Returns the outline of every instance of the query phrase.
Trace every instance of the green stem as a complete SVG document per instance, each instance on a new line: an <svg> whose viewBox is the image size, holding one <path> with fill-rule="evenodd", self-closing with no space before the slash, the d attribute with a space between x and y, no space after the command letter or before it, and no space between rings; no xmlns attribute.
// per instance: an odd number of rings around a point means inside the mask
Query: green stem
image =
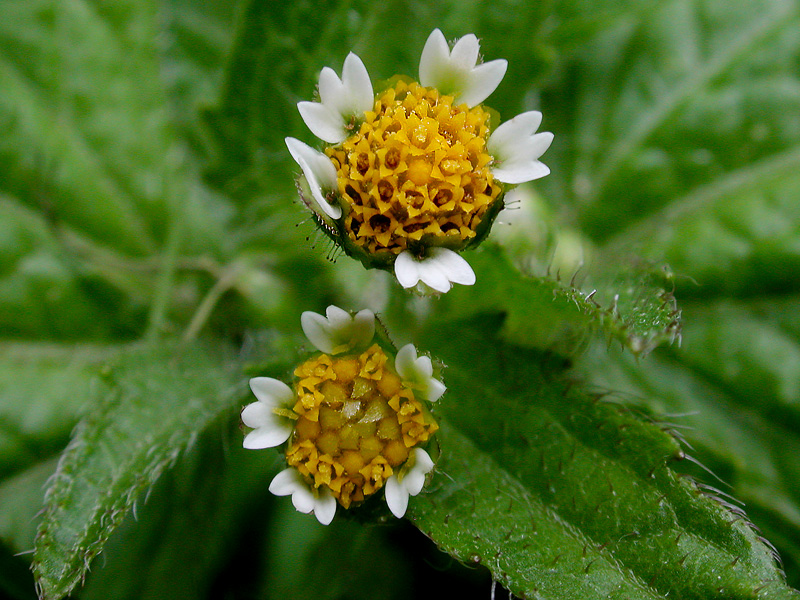
<svg viewBox="0 0 800 600"><path fill-rule="evenodd" d="M145 340L154 341L163 329L172 296L184 233L186 220L173 209L171 213L171 221L160 271L156 285L148 320L148 325L145 335ZM194 195L194 189L189 194Z"/></svg>
<svg viewBox="0 0 800 600"><path fill-rule="evenodd" d="M185 331L182 340L185 345L195 339L197 335L202 329L219 301L224 294L226 292L234 286L242 270L240 265L234 264L227 269L214 284L196 310L189 325Z"/></svg>

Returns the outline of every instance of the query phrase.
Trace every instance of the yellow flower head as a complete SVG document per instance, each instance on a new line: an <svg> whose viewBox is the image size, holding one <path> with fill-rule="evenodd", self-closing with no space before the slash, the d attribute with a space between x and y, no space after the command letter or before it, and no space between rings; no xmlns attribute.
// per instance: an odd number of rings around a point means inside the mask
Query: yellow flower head
<svg viewBox="0 0 800 600"><path fill-rule="evenodd" d="M245 437L244 447L254 449L285 445L284 454L289 467L277 475L269 489L278 495L292 495L295 506L304 513L313 511L322 524L330 523L339 504L346 509L358 504L385 487L385 497L391 511L400 518L405 512L409 495L418 494L433 463L423 446L439 428L426 405L435 401L446 391L444 386L434 375L430 358L418 355L410 343L393 356L374 341L375 317L368 309L354 315L332 306L325 316L309 312L303 313L302 324L309 339L321 352L295 368L295 381L292 387L272 378L256 377L250 383L258 401L246 406L242 413L243 422L254 429Z"/></svg>
<svg viewBox="0 0 800 600"><path fill-rule="evenodd" d="M298 186L302 197L326 232L349 254L368 266L393 270L401 286L425 292L447 292L454 283L473 284L476 276L459 252L482 241L503 205L503 196L508 186L544 176L550 171L538 159L552 142L551 133L535 133L542 119L536 110L522 114L492 130L490 113L480 104L501 82L508 64L502 59L479 64L479 42L473 34L462 37L450 48L440 30L434 30L422 51L418 82L399 77L388 87L375 95L364 63L352 53L345 59L341 80L331 68L323 68L319 82L319 102L300 102L297 107L310 130L326 144L322 153L295 139L286 138L288 149L303 171Z"/></svg>

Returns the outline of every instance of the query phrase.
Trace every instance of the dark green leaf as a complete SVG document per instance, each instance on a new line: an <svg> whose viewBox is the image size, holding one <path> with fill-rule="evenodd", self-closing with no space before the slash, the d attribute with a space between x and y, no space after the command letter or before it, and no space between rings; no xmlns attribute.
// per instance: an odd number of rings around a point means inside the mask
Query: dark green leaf
<svg viewBox="0 0 800 600"><path fill-rule="evenodd" d="M799 309L795 299L781 304L766 300L743 303L719 302L703 308L690 305L687 310L689 317L682 350L661 354L635 365L621 356L607 356L596 350L587 356L586 370L597 384L635 394L657 414L673 414L669 419L693 445L693 453L725 482L722 486L744 502L763 531L779 548L793 583L800 563L800 549L794 541L800 537L800 498L795 483L800 475L797 397L795 390L800 380L800 346L797 341L797 332L785 325L773 308L782 307L786 315Z"/></svg>
<svg viewBox="0 0 800 600"><path fill-rule="evenodd" d="M440 475L432 482L430 492L414 502L411 515L416 524L449 552L463 560L488 565L495 577L517 595L547 598L752 598L759 597L792 598L798 596L782 584L770 552L746 522L671 469L670 463L684 456L676 439L624 407L564 382L557 363L547 362L542 355L500 342L491 333L494 323L486 321L477 329L439 330L430 339L432 349L447 363L448 390L440 405L444 423ZM448 342L457 336L460 341L458 347Z"/></svg>
<svg viewBox="0 0 800 600"><path fill-rule="evenodd" d="M241 593L253 584L252 577L245 576L247 570L256 569L266 521L271 514L271 499L267 487L277 468L278 452L253 452L242 449L238 419L223 419L220 427L212 427L181 457L174 469L164 474L148 493L146 501L137 503L134 511L129 513L103 550L103 558L94 565L80 596L85 600L98 599L134 600L187 599L217 597L216 588Z"/></svg>
<svg viewBox="0 0 800 600"><path fill-rule="evenodd" d="M36 595L32 576L25 560L11 554L4 544L0 543L0 594L9 600L36 600Z"/></svg>

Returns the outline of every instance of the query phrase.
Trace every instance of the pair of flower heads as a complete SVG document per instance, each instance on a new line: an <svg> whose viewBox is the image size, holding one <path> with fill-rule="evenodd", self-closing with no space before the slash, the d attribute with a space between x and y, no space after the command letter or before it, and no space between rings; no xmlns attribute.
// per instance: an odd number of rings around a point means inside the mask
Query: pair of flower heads
<svg viewBox="0 0 800 600"><path fill-rule="evenodd" d="M478 38L471 34L458 39L451 48L438 28L430 35L422 51L418 82L398 76L376 94L364 63L352 52L344 61L341 78L327 66L319 76L319 101L298 103L298 109L307 126L322 142L320 151L294 138L286 138L287 147L302 171L296 187L320 228L347 253L367 267L393 271L401 286L423 294L446 293L454 283L472 285L476 275L459 253L482 242L504 204L503 195L514 185L538 179L550 171L539 159L553 141L550 133L536 133L542 118L538 111L525 112L493 129L492 113L480 104L495 90L507 72L505 59L480 63ZM405 514L410 497L420 493L434 464L428 450L438 426L429 408L446 392L434 362L410 344L398 349L376 333L376 317L369 309L353 314L331 305L325 315L303 312L300 325L318 352L295 369L293 386L265 376L249 381L257 400L244 408L241 420L252 429L243 440L246 449L282 447L288 466L273 479L269 490L278 496L291 495L296 510L313 513L323 525L331 522L339 505L348 510L382 493L390 511L399 518Z"/></svg>

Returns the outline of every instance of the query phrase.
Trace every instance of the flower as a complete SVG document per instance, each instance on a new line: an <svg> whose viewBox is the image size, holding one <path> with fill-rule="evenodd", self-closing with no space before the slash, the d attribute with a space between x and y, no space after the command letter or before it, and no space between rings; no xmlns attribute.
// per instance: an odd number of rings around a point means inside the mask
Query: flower
<svg viewBox="0 0 800 600"><path fill-rule="evenodd" d="M308 513L313 511L319 522L324 525L330 524L336 512L336 501L327 488L315 488L309 484L296 469L287 468L277 474L270 484L269 491L278 496L291 495L293 504L299 512Z"/></svg>
<svg viewBox="0 0 800 600"><path fill-rule="evenodd" d="M398 518L402 518L407 510L409 496L414 496L420 493L424 485L426 475L433 469L434 464L431 458L423 449L415 448L412 452L410 457L402 469L387 480L385 494L387 504L392 513Z"/></svg>
<svg viewBox="0 0 800 600"><path fill-rule="evenodd" d="M426 404L438 400L447 388L437 379L431 357L419 355L411 343L396 351L386 339L376 338L376 317L370 310L351 313L330 305L324 315L311 312L302 313L301 324L312 345L319 351L294 369L295 379L291 387L276 379L261 377L251 378L250 385L258 400L243 409L242 418L244 425L255 428L244 438L244 447L254 449L281 446L288 468L279 473L271 483L270 490L277 495L291 495L297 511L313 512L322 524L332 521L337 504L346 509L361 504L386 486L386 500L393 514L403 516L409 495L418 494L433 463L423 448L439 428Z"/></svg>
<svg viewBox="0 0 800 600"><path fill-rule="evenodd" d="M321 152L293 138L286 138L287 147L303 173L297 183L301 197L327 235L366 267L393 271L401 286L425 294L449 292L453 284L473 285L476 275L458 253L482 242L504 204L504 194L517 184L547 176L549 169L539 160L554 139L551 133L537 133L542 117L538 111L525 112L492 130L489 111L480 104L496 89L505 74L508 62L501 59L481 63L479 40L471 33L457 40L451 50L441 30L432 31L420 56L419 83L396 77L388 88L374 93L364 62L351 52L344 61L341 78L327 66L319 75L319 102L300 102L297 107L308 128L323 142Z"/></svg>
<svg viewBox="0 0 800 600"><path fill-rule="evenodd" d="M372 109L374 99L373 91L368 72L360 58L351 52L344 61L341 81L332 69L326 67L320 72L319 85L320 102L298 102L298 109L305 123L317 137L329 143L336 144L343 142L349 135L348 126L352 119L360 118L367 111Z"/></svg>
<svg viewBox="0 0 800 600"><path fill-rule="evenodd" d="M429 37L422 51L419 70L420 85L437 88L441 93L453 95L456 103L464 103L471 107L481 103L494 91L502 80L507 69L507 60L500 59L478 65L479 51L479 42L474 34L465 35L455 43L451 52L443 33L436 28Z"/></svg>
<svg viewBox="0 0 800 600"><path fill-rule="evenodd" d="M549 168L538 160L549 147L553 139L553 134L548 132L536 133L542 119L542 114L537 111L530 111L521 114L499 126L490 136L487 142L487 150L496 158L493 170L495 177L509 184L518 184L542 177L550 173Z"/></svg>
<svg viewBox="0 0 800 600"><path fill-rule="evenodd" d="M422 259L416 257L407 250L400 253L395 261L395 275L400 284L405 288L414 288L420 283L437 292L447 292L452 287L452 283L471 285L475 283L475 274L467 262L457 253L446 248L435 247L428 250L426 257Z"/></svg>
<svg viewBox="0 0 800 600"><path fill-rule="evenodd" d="M242 421L246 426L254 428L245 438L243 444L246 449L260 449L274 447L283 443L290 437L293 427L293 419L290 415L291 408L294 403L294 393L287 385L280 381L269 377L257 377L250 380L250 386L258 401L245 407L241 414Z"/></svg>
<svg viewBox="0 0 800 600"><path fill-rule="evenodd" d="M426 356L417 357L417 352L413 344L407 344L398 351L395 363L395 370L405 383L420 393L421 397L430 402L436 402L446 391L444 384L433 376L433 366L430 357Z"/></svg>
<svg viewBox="0 0 800 600"><path fill-rule="evenodd" d="M342 212L340 207L331 205L327 199L336 188L337 176L335 169L328 158L301 141L293 138L287 138L286 143L291 155L301 168L305 179L305 183L314 200L325 215L333 219L341 218Z"/></svg>
<svg viewBox="0 0 800 600"><path fill-rule="evenodd" d="M304 312L301 316L301 325L306 336L317 349L328 354L338 354L356 347L366 345L373 339L375 331L375 317L371 310L365 309L353 315L335 306L329 306L326 312L326 317L310 311Z"/></svg>

